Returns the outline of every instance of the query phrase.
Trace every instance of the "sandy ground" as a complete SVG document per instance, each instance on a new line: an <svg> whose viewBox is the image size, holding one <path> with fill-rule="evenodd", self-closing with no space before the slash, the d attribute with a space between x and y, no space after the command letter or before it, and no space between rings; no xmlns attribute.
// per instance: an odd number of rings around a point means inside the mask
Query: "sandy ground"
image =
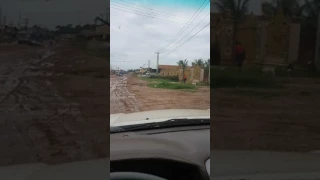
<svg viewBox="0 0 320 180"><path fill-rule="evenodd" d="M196 92L190 92L178 90L172 90L156 88L151 88L147 86L146 82L130 75L124 76L126 77L111 76L110 81L110 114L119 113L126 113L144 111L154 110L169 109L210 109L210 89L206 87L199 88Z"/></svg>
<svg viewBox="0 0 320 180"><path fill-rule="evenodd" d="M212 94L214 95L211 101L212 126L211 131L211 149L235 149L258 150L293 151L299 151L306 152L320 149L320 120L319 122L320 113L319 109L320 105L320 79L296 79L286 79L280 80L285 84L286 88L277 90L241 90L247 93L239 93L240 89L236 90L224 89L213 90Z"/></svg>
<svg viewBox="0 0 320 180"><path fill-rule="evenodd" d="M1 63L0 72L0 117L0 141L1 145L0 152L0 165L4 165L35 162L58 163L73 161L85 160L109 156L109 139L107 135L109 112L108 114L109 102L109 95L107 92L109 88L109 79L105 78L108 69L108 64L106 59L91 57L84 53L80 50L64 46L53 49L16 45L1 45L0 59Z"/></svg>

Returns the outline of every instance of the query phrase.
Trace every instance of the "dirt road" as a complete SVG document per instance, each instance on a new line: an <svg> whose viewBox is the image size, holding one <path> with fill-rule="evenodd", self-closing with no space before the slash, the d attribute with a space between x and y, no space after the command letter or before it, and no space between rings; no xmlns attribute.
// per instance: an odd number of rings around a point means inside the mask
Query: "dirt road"
<svg viewBox="0 0 320 180"><path fill-rule="evenodd" d="M210 89L206 87L199 88L196 92L190 92L179 90L173 90L156 88L152 88L148 87L146 82L136 77L128 75L123 77L113 76L110 79L110 113L126 113L144 111L152 110L171 109L210 109Z"/></svg>
<svg viewBox="0 0 320 180"><path fill-rule="evenodd" d="M285 88L272 90L268 89L217 89L213 90L214 97L211 103L211 110L213 118L211 132L211 147L214 149L234 149L259 150L292 151L311 151L320 149L320 120L319 122L320 113L319 109L320 105L320 79L302 79L294 78L292 79L282 79L283 84L285 84Z"/></svg>
<svg viewBox="0 0 320 180"><path fill-rule="evenodd" d="M111 76L110 79L110 113L112 114L117 113L121 113L136 112L140 111L139 108L138 100L136 99L135 95L131 93L128 89L128 80L127 76Z"/></svg>
<svg viewBox="0 0 320 180"><path fill-rule="evenodd" d="M0 165L5 165L21 163L39 162L52 163L61 163L71 161L76 161L108 156L109 152L109 142L106 135L107 131L109 114L108 113L109 104L108 96L109 80L103 76L104 72L107 73L108 67L105 59L90 57L79 50L66 47L55 48L53 53L46 48L42 48L17 45L6 45L1 47L0 59L1 63L0 72L1 81L0 82L0 141L1 145L0 152Z"/></svg>

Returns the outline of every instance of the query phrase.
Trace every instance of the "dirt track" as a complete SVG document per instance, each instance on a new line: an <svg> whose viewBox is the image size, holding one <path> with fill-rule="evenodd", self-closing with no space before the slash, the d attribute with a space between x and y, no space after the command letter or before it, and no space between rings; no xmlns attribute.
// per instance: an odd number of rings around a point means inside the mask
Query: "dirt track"
<svg viewBox="0 0 320 180"><path fill-rule="evenodd" d="M102 58L97 58L89 56L80 50L68 47L58 47L53 50L55 53L50 55L48 49L44 48L14 45L0 47L3 50L0 55L1 65L0 74L1 78L0 87L1 91L0 96L1 100L0 107L0 142L2 147L0 151L0 165L35 162L56 163L84 160L108 156L109 154L109 141L107 137L108 121L109 96L107 92L109 88L109 79L105 78L108 68L108 64L106 60Z"/></svg>
<svg viewBox="0 0 320 180"><path fill-rule="evenodd" d="M320 149L320 123L319 119L320 115L319 107L320 107L320 79L295 79L286 79L286 88L277 90L243 90L239 89L237 90L223 89L213 90L214 97L211 102L211 109L213 121L211 131L211 148L216 149L229 149L264 150L287 151L311 151Z"/></svg>
<svg viewBox="0 0 320 180"><path fill-rule="evenodd" d="M196 92L190 92L178 90L174 90L155 88L151 88L147 86L146 82L135 77L129 75L125 77L112 76L110 83L110 114L119 113L126 113L144 111L152 110L171 109L210 109L210 89L206 87L199 88Z"/></svg>

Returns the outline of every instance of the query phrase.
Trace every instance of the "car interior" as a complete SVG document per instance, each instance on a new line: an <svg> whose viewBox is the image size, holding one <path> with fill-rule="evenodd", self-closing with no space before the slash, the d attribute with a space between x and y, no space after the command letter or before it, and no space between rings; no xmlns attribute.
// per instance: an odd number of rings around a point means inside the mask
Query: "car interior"
<svg viewBox="0 0 320 180"><path fill-rule="evenodd" d="M175 127L167 128L115 133L110 134L110 180L124 180L128 179L141 180L175 180L179 179L190 180L210 180L210 125L201 125L199 126Z"/></svg>
<svg viewBox="0 0 320 180"><path fill-rule="evenodd" d="M268 179L277 180L313 180L320 179L320 154L311 152L287 152L265 151L248 151L216 150L211 152L211 159L213 163L211 167L211 178L217 180L241 179L246 180L270 180Z"/></svg>

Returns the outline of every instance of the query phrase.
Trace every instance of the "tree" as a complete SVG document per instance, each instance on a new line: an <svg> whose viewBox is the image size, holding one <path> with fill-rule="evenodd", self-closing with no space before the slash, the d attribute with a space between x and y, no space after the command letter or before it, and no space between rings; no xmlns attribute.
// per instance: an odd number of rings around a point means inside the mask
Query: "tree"
<svg viewBox="0 0 320 180"><path fill-rule="evenodd" d="M180 60L176 63L182 68L182 72L183 76L186 74L184 73L187 66L188 66L188 62L186 58L185 60Z"/></svg>
<svg viewBox="0 0 320 180"><path fill-rule="evenodd" d="M270 16L274 16L277 12L278 9L281 9L286 17L301 17L303 14L304 9L306 4L302 5L301 5L299 0L272 0L265 2L264 10L263 10L266 15Z"/></svg>
<svg viewBox="0 0 320 180"><path fill-rule="evenodd" d="M218 10L221 13L225 14L230 13L231 17L232 18L234 22L233 27L233 47L235 46L236 38L236 34L239 21L243 19L244 15L248 13L249 6L250 0L216 0L213 4ZM234 57L235 53L233 51L232 57Z"/></svg>
<svg viewBox="0 0 320 180"><path fill-rule="evenodd" d="M208 59L204 62L204 68L206 69L210 68L210 58Z"/></svg>
<svg viewBox="0 0 320 180"><path fill-rule="evenodd" d="M192 66L197 66L198 64L199 67L203 67L204 65L204 63L202 59L196 59L193 63L192 61Z"/></svg>
<svg viewBox="0 0 320 180"><path fill-rule="evenodd" d="M305 2L303 6L303 15L304 19L303 23L305 23L303 27L311 28L311 30L315 32L317 28L317 23L318 15L320 8L320 1L318 0L305 0Z"/></svg>

